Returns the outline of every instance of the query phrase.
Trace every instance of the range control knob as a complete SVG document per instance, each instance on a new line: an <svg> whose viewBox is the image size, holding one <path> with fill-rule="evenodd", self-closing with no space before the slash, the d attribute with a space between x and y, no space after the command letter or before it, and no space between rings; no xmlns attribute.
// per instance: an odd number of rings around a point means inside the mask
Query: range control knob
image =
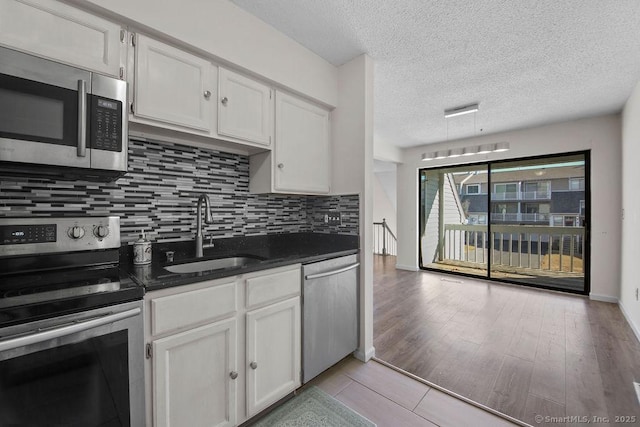
<svg viewBox="0 0 640 427"><path fill-rule="evenodd" d="M101 225L94 228L94 234L96 238L102 239L108 236L109 232L109 228L106 226Z"/></svg>
<svg viewBox="0 0 640 427"><path fill-rule="evenodd" d="M67 233L69 237L76 240L80 239L84 236L85 232L85 231L82 227L78 226L74 226L69 228L68 233Z"/></svg>

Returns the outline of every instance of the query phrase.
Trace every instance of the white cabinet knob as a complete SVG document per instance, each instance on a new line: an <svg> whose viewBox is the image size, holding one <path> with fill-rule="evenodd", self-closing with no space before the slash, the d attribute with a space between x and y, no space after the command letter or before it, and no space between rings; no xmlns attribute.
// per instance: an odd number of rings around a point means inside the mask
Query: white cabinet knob
<svg viewBox="0 0 640 427"><path fill-rule="evenodd" d="M221 100L221 103L226 106L228 102L228 98L227 97L223 97Z"/></svg>
<svg viewBox="0 0 640 427"><path fill-rule="evenodd" d="M280 163L276 166L280 169L283 169L284 168L284 164L283 163Z"/></svg>
<svg viewBox="0 0 640 427"><path fill-rule="evenodd" d="M206 99L210 99L211 95L211 92L209 90L205 90L204 93L204 98Z"/></svg>

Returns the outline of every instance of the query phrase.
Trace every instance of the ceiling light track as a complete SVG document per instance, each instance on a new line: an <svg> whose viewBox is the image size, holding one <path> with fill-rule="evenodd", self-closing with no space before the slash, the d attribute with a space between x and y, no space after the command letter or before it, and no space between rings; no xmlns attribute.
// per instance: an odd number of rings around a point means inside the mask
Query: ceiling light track
<svg viewBox="0 0 640 427"><path fill-rule="evenodd" d="M473 113L477 112L479 109L479 103L472 104L458 107L450 109L444 111L444 118L450 118L455 117L461 115Z"/></svg>
<svg viewBox="0 0 640 427"><path fill-rule="evenodd" d="M510 150L510 144L507 142L498 142L500 143L486 144L459 148L455 148L447 150L441 150L434 152L422 153L422 161L439 160L447 158L454 158L462 156L469 156L477 154L485 154L497 152L504 152Z"/></svg>

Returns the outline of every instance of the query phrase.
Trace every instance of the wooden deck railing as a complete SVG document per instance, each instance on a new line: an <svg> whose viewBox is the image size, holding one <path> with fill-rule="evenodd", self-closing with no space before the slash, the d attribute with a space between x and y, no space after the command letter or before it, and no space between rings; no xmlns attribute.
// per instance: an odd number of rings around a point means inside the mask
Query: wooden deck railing
<svg viewBox="0 0 640 427"><path fill-rule="evenodd" d="M581 227L559 227L528 225L491 225L491 236L488 236L488 226L482 225L445 224L439 261L454 261L477 266L482 263L486 269L488 260L488 254L491 249L491 263L493 267L507 267L511 269L532 269L571 273L583 273L582 259L585 249L585 229Z"/></svg>

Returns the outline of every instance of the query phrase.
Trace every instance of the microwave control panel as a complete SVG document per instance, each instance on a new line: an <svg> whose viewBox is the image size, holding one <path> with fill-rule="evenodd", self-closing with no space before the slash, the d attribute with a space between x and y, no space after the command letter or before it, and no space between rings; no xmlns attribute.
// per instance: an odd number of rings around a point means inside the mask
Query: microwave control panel
<svg viewBox="0 0 640 427"><path fill-rule="evenodd" d="M118 152L122 151L122 102L93 95L91 97L91 133L90 137L92 149Z"/></svg>

